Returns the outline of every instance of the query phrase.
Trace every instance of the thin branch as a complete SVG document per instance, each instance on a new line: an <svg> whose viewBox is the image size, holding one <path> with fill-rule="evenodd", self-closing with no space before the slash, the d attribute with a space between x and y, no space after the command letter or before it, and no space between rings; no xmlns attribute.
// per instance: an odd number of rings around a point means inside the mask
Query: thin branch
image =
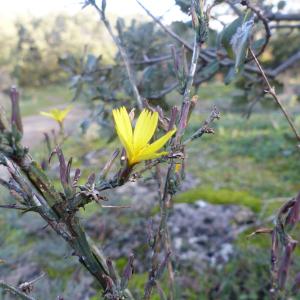
<svg viewBox="0 0 300 300"><path fill-rule="evenodd" d="M251 48L249 48L251 54L256 64L260 71L264 81L266 84L268 88L266 91L266 93L270 94L273 98L280 108L285 117L289 124L298 142L300 142L300 136L291 118L286 110L280 101L276 93L274 88L270 85L269 81L263 69Z"/></svg>
<svg viewBox="0 0 300 300"><path fill-rule="evenodd" d="M110 35L117 47L124 62L127 72L129 80L136 98L137 104L140 111L143 107L143 101L136 84L135 76L132 69L131 68L129 59L125 49L124 48L120 40L113 32L110 24L108 20L106 19L104 11L99 8L95 1L90 1L89 3L96 9L99 15L101 20L105 26Z"/></svg>
<svg viewBox="0 0 300 300"><path fill-rule="evenodd" d="M172 55L164 55L164 56L149 58L143 59L145 60L137 61L132 61L131 64L136 65L140 65L155 64L161 62L163 62L167 60L171 60L172 59Z"/></svg>
<svg viewBox="0 0 300 300"><path fill-rule="evenodd" d="M229 0L225 0L225 4L226 2L233 11L235 13L239 16L242 16L243 14L243 12L235 6L236 5Z"/></svg>
<svg viewBox="0 0 300 300"><path fill-rule="evenodd" d="M0 208L8 209L12 209L25 211L28 210L28 207L23 206L19 206L16 204L8 204L6 205L0 205Z"/></svg>
<svg viewBox="0 0 300 300"><path fill-rule="evenodd" d="M183 100L181 108L179 125L176 133L175 144L175 145L178 144L185 131L185 129L187 125L190 106L191 101L190 97L191 91L193 85L199 56L200 52L200 46L197 41L197 35L195 34L193 53L189 72L183 97Z"/></svg>
<svg viewBox="0 0 300 300"><path fill-rule="evenodd" d="M156 232L152 246L153 251L151 259L151 268L149 272L148 282L145 287L143 300L149 300L151 296L152 290L159 276L159 267L158 258L160 250L160 245L162 241L167 255L170 254L171 242L168 233L167 221L168 217L169 209L172 199L174 193L170 185L171 178L174 178L174 161L172 161L168 169L164 184L161 176L157 174L157 179L159 187L160 209L160 219L159 226ZM180 117L176 136L173 141L173 147L179 146L186 127L188 122L191 105L191 101L190 96L197 67L198 60L200 55L200 45L198 41L198 34L195 30L195 35L191 63L188 75L186 81L185 91L184 91ZM170 291L169 298L173 299L173 289L175 285L173 269L171 264L167 259L165 265L168 266L169 276ZM148 14L170 34L177 39L179 38L170 31L137 0L136 0L139 4ZM159 169L157 166L157 173L159 173ZM162 189L163 184L163 191Z"/></svg>
<svg viewBox="0 0 300 300"><path fill-rule="evenodd" d="M137 2L153 20L156 23L168 34L181 44L185 46L188 50L192 52L193 50L193 46L192 46L178 35L166 26L156 17L138 0L136 0ZM211 50L212 49L203 49L199 55L199 57L203 60L208 63L212 61L213 58L214 60L217 56L216 52ZM168 87L162 91L152 96L151 99L156 99L161 97L168 93L177 87L177 85L173 84ZM219 60L220 65L227 67L233 66L234 62L230 59L227 58L223 60ZM260 70L250 65L246 65L244 70L255 73L260 73ZM268 75L273 77L274 76L272 70L266 72Z"/></svg>
<svg viewBox="0 0 300 300"><path fill-rule="evenodd" d="M177 81L173 83L172 83L167 87L160 91L147 96L146 94L146 97L151 100L155 99L159 99L163 97L167 94L169 93L178 87L179 85L178 81Z"/></svg>
<svg viewBox="0 0 300 300"><path fill-rule="evenodd" d="M155 23L159 24L162 29L171 36L178 41L188 49L192 51L193 51L193 47L187 42L184 40L178 35L167 27L156 17L138 0L135 1L144 9L144 10L155 22Z"/></svg>
<svg viewBox="0 0 300 300"><path fill-rule="evenodd" d="M197 138L201 137L202 135L206 133L210 134L214 133L214 130L209 127L214 121L220 119L220 113L216 107L214 107L210 115L204 122L203 126L199 129L190 137L182 143L184 144L182 145L186 145Z"/></svg>
<svg viewBox="0 0 300 300"><path fill-rule="evenodd" d="M285 61L274 69L272 72L274 77L281 73L285 71L290 67L294 65L295 65L296 62L300 60L300 51L298 51Z"/></svg>
<svg viewBox="0 0 300 300"><path fill-rule="evenodd" d="M271 29L289 29L293 30L296 29L300 29L300 24L281 24L283 25L279 24L275 24L277 25L272 25L268 27Z"/></svg>
<svg viewBox="0 0 300 300"><path fill-rule="evenodd" d="M252 4L251 4L249 0L242 0L241 3L241 4L245 6L256 14L257 18L263 23L265 29L266 37L265 35L265 40L263 45L260 49L258 53L257 52L256 57L258 57L264 52L266 47L269 42L271 36L271 32L269 27L268 20L262 13L259 8L256 7Z"/></svg>
<svg viewBox="0 0 300 300"><path fill-rule="evenodd" d="M291 14L272 13L270 13L265 17L271 21L300 21L300 15L299 13Z"/></svg>
<svg viewBox="0 0 300 300"><path fill-rule="evenodd" d="M26 300L36 300L36 299L30 296L29 296L18 289L8 284L3 281L0 281L0 288L10 293L15 296L17 296L21 299Z"/></svg>

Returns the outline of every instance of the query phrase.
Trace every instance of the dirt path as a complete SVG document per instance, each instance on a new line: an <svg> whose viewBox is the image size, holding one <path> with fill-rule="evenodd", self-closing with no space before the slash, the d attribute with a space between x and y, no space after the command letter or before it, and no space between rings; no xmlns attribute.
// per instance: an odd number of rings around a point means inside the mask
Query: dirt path
<svg viewBox="0 0 300 300"><path fill-rule="evenodd" d="M23 123L24 131L23 142L24 146L31 148L39 145L43 140L43 132L49 132L53 129L58 130L58 126L55 121L51 119L44 116L38 115L23 117ZM84 118L88 116L89 113L87 109L79 106L77 106L72 108L72 111L68 115L65 121L65 129L67 133L78 127Z"/></svg>

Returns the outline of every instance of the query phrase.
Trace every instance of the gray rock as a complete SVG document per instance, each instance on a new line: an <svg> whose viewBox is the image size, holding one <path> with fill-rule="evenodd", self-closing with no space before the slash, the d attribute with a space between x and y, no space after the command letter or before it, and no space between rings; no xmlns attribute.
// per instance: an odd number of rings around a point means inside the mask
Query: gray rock
<svg viewBox="0 0 300 300"><path fill-rule="evenodd" d="M192 204L186 204L184 203L175 205L173 210L168 220L168 224L171 236L177 238L173 238L173 246L174 250L183 264L192 264L196 269L200 269L207 264L217 266L226 262L234 252L234 248L232 244L238 232L240 232L240 225L253 221L254 215L249 209L233 205L213 205L200 200Z"/></svg>
<svg viewBox="0 0 300 300"><path fill-rule="evenodd" d="M228 261L234 252L234 247L233 243L239 233L243 231L244 225L254 221L254 214L248 209L240 206L232 205L213 205L201 200L191 204L175 204L168 218L168 226L170 234L172 238L173 256L180 265L192 268L199 272L208 266L213 266L217 267L221 266ZM106 220L106 228L109 228L112 243L108 239L104 240L105 245L104 250L107 255L114 258L124 257L128 257L131 252L135 253L138 264L137 270L143 272L149 261L151 251L147 245L148 231L150 222L143 217L138 217L137 213L130 210L127 212L129 221L125 228L123 225L117 225L118 220L114 218L114 224L108 225L113 221L110 216L110 220ZM153 230L157 228L159 220L159 216L153 217ZM145 198L151 197L145 192ZM135 200L143 202L143 199Z"/></svg>

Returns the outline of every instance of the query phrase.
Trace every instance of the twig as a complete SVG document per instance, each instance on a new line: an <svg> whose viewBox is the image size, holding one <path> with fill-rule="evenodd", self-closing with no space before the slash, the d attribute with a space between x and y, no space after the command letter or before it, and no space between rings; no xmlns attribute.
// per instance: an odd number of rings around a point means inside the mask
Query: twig
<svg viewBox="0 0 300 300"><path fill-rule="evenodd" d="M271 29L292 29L290 30L296 29L300 29L300 24L296 24L292 25L288 24L275 24L277 25L272 25L268 27Z"/></svg>
<svg viewBox="0 0 300 300"><path fill-rule="evenodd" d="M178 35L167 27L156 17L138 0L135 1L144 9L144 10L155 22L155 23L159 24L162 29L171 36L178 41L188 49L192 51L193 51L193 47L187 42L184 40Z"/></svg>
<svg viewBox="0 0 300 300"><path fill-rule="evenodd" d="M95 1L89 1L89 4L93 6L97 11L99 15L101 20L105 26L110 35L117 47L120 53L125 65L130 83L132 87L133 91L135 95L138 107L141 110L143 107L143 101L137 87L135 77L132 69L131 68L129 59L125 49L124 48L120 40L113 32L111 26L109 22L106 18L104 11L99 8Z"/></svg>
<svg viewBox="0 0 300 300"><path fill-rule="evenodd" d="M220 113L216 107L214 107L210 115L205 121L202 127L196 131L193 135L183 142L183 145L186 145L195 139L200 137L204 134L207 133L209 134L214 133L213 129L212 129L208 126L216 120L217 118L217 121L220 117Z"/></svg>
<svg viewBox="0 0 300 300"><path fill-rule="evenodd" d="M101 207L106 208L131 208L131 206L129 205L116 206L112 205L101 205Z"/></svg>
<svg viewBox="0 0 300 300"><path fill-rule="evenodd" d="M285 117L289 124L298 142L299 140L300 142L300 136L291 118L286 110L280 101L276 93L274 88L270 85L269 81L263 69L251 48L249 48L249 50L256 64L259 69L262 76L268 88L265 92L271 95L280 108Z"/></svg>
<svg viewBox="0 0 300 300"><path fill-rule="evenodd" d="M171 92L179 86L179 84L177 80L176 82L172 83L167 87L160 91L159 92L148 95L147 98L151 100L155 99L159 99L166 95L167 94Z"/></svg>
<svg viewBox="0 0 300 300"><path fill-rule="evenodd" d="M256 14L259 20L263 23L265 30L266 34L264 43L262 47L261 47L259 51L256 55L256 57L258 57L264 52L267 45L271 36L271 32L268 24L268 20L262 13L259 9L252 4L251 4L249 0L242 0L241 3L241 4L245 6Z"/></svg>
<svg viewBox="0 0 300 300"><path fill-rule="evenodd" d="M27 208L29 207L19 206L16 204L8 204L6 205L0 205L0 208L8 209L12 209L25 211L29 209Z"/></svg>
<svg viewBox="0 0 300 300"><path fill-rule="evenodd" d="M172 59L172 55L162 55L164 56L154 57L150 57L140 61L132 61L131 64L136 65L151 64L155 64L161 62L163 62L167 60L171 60Z"/></svg>
<svg viewBox="0 0 300 300"><path fill-rule="evenodd" d="M168 34L181 44L187 49L191 52L193 52L193 46L183 39L173 31L162 23L159 19L152 14L139 0L136 0L137 2L144 10L153 20L156 23ZM205 54L207 52L203 51L204 52L199 54L199 55L203 60L208 61L208 60Z"/></svg>
<svg viewBox="0 0 300 300"><path fill-rule="evenodd" d="M36 299L30 296L29 296L18 289L12 286L7 283L3 282L5 281L0 281L0 288L4 290L5 291L7 291L13 295L17 296L21 299L26 300L36 300Z"/></svg>
<svg viewBox="0 0 300 300"><path fill-rule="evenodd" d="M172 161L168 169L164 184L158 168L157 169L157 181L159 186L160 212L160 219L159 226L156 232L152 246L153 251L151 259L151 268L149 272L148 281L145 287L144 300L149 300L151 296L152 290L157 281L159 267L158 258L160 250L160 244L163 243L167 255L170 255L171 251L171 242L170 237L168 234L167 219L173 196L175 192L170 184L171 179L175 177L174 173L175 165L174 161ZM181 139L183 135L188 122L191 103L190 95L193 84L200 52L200 44L203 42L202 37L199 37L199 33L195 29L195 34L191 64L186 81L178 128L176 135L173 141L173 147L180 146ZM165 265L168 266L170 291L169 298L173 300L174 294L174 274L172 264L167 258ZM182 40L178 36L169 30L138 1L140 0L136 0L139 4L153 19L157 23L164 28L164 30L170 34L178 40ZM197 11L198 15L201 12Z"/></svg>
<svg viewBox="0 0 300 300"><path fill-rule="evenodd" d="M119 297L109 284L109 279L106 267L106 263L102 255L99 256L90 243L88 237L84 231L76 214L78 207L75 207L74 210L68 210L68 214L66 214L66 207L79 196L87 202L91 202L88 189L87 194L81 193L72 195L72 190L67 191L70 198L68 199L70 203L66 203L60 202L61 194L59 195L48 178L39 167L36 163L34 163L29 155L19 156L15 156L5 153L2 157L0 162L6 166L12 178L23 192L24 202L25 206L29 210L34 206L35 210L55 231L59 235L67 242L74 251L74 255L78 256L80 262L95 278L105 292L105 299L119 299ZM69 174L69 168L62 164L63 156L60 156L60 173L63 165L65 170L64 174ZM117 291L128 295L129 299L134 299L129 296L128 291ZM5 155L9 156L11 160L7 159ZM15 145L18 151L19 144ZM19 167L24 172L20 173ZM33 187L39 192L34 192ZM71 184L67 179L67 183Z"/></svg>
<svg viewBox="0 0 300 300"><path fill-rule="evenodd" d="M253 101L251 101L248 107L244 113L243 114L244 117L245 115L246 119L249 119L251 115L256 104L259 103L260 99L261 101L261 95L260 95L256 97L255 98Z"/></svg>
<svg viewBox="0 0 300 300"><path fill-rule="evenodd" d="M190 97L190 95L193 84L197 66L197 64L200 52L200 46L197 41L197 34L195 34L192 59L189 72L183 97L183 100L181 108L180 116L179 127L177 131L175 141L175 145L178 144L185 131L186 126L187 126L189 111L189 107L191 102Z"/></svg>
<svg viewBox="0 0 300 300"><path fill-rule="evenodd" d="M274 69L272 72L274 77L288 69L290 67L294 65L295 65L296 62L300 60L300 51L298 51L285 61Z"/></svg>
<svg viewBox="0 0 300 300"><path fill-rule="evenodd" d="M300 15L299 13L291 14L272 13L268 13L266 17L271 21L300 21Z"/></svg>
<svg viewBox="0 0 300 300"><path fill-rule="evenodd" d="M42 279L45 275L45 273L42 273L42 274L32 280L28 282L23 282L23 283L19 285L19 289L23 292L27 294L31 293L34 287L34 284L38 281Z"/></svg>

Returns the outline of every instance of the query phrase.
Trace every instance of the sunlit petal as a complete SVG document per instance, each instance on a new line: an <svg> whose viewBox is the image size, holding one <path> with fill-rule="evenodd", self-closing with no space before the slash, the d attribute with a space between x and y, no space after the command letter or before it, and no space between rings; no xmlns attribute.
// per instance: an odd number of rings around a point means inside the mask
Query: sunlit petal
<svg viewBox="0 0 300 300"><path fill-rule="evenodd" d="M49 117L55 120L60 123L62 123L72 108L72 107L68 106L70 107L65 108L64 110L60 110L56 108L53 109L49 112L40 112L41 115Z"/></svg>
<svg viewBox="0 0 300 300"><path fill-rule="evenodd" d="M147 145L147 144L150 140L154 134L158 121L158 114L157 112L151 113L151 112L147 110L143 110L140 115L137 121L134 132L134 140L133 142L135 151L138 151Z"/></svg>
<svg viewBox="0 0 300 300"><path fill-rule="evenodd" d="M143 157L143 156L151 154L156 152L163 147L176 131L176 129L175 129L171 131L170 131L160 138L151 144L147 147L142 150L139 154L139 156Z"/></svg>
<svg viewBox="0 0 300 300"><path fill-rule="evenodd" d="M128 162L129 165L133 165L141 161L146 160L158 158L164 155L168 154L168 152L163 152L157 153L157 151L163 147L175 132L177 130L173 130L169 132L156 141L151 144L148 144L153 136L158 124L158 113L156 112L152 113L151 111L147 110L143 110L140 115L137 121L134 131L133 131L129 115L125 107L121 107L120 109L113 109L113 116L115 124L116 131L119 138L126 151Z"/></svg>
<svg viewBox="0 0 300 300"><path fill-rule="evenodd" d="M140 161L153 159L158 158L162 156L164 156L168 154L168 152L164 151L163 152L155 153L140 155L138 156L138 160Z"/></svg>
<svg viewBox="0 0 300 300"><path fill-rule="evenodd" d="M120 140L126 151L128 156L131 156L133 151L132 150L132 142L131 144L132 138L132 129L131 124L129 119L130 127L129 129L127 124L126 117L124 117L121 110L116 109L114 110L113 111L113 115L116 127L117 135L118 135ZM127 126L126 130L125 126Z"/></svg>
<svg viewBox="0 0 300 300"><path fill-rule="evenodd" d="M130 143L132 143L133 134L132 127L129 115L125 107L122 107L120 110L121 115L123 123L122 122L124 130L124 131Z"/></svg>
<svg viewBox="0 0 300 300"><path fill-rule="evenodd" d="M47 117L54 118L52 114L50 113L44 112L40 112L40 114Z"/></svg>

